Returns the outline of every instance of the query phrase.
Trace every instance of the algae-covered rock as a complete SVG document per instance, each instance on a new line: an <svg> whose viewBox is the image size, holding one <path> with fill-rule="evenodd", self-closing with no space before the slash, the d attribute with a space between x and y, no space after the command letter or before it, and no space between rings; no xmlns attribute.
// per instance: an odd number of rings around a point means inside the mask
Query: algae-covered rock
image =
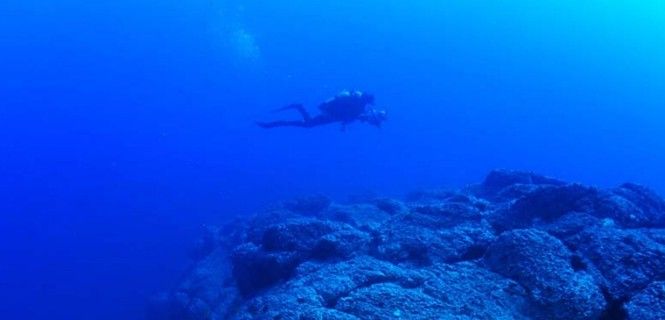
<svg viewBox="0 0 665 320"><path fill-rule="evenodd" d="M612 227L596 227L585 231L572 241L580 255L587 258L599 272L602 278L597 281L607 288L607 291L613 300L621 300L626 299L635 294L651 282L665 280L665 245L657 242L648 237L643 231L632 229L620 229Z"/></svg>
<svg viewBox="0 0 665 320"><path fill-rule="evenodd" d="M655 282L650 285L640 292L632 297L628 302L626 306L626 312L629 318L629 319L650 320L665 319L665 282L661 281L659 282Z"/></svg>
<svg viewBox="0 0 665 320"><path fill-rule="evenodd" d="M151 299L149 319L189 320L264 319L276 320L447 319L561 319L584 320L637 319L665 319L665 202L651 190L635 184L625 184L613 189L604 189L566 182L528 172L497 170L489 174L483 183L458 190L434 190L412 193L405 198L355 197L353 203L336 203L324 196L307 197L285 202L258 214L232 221L221 227L209 227L192 255L192 265L176 288Z"/></svg>
<svg viewBox="0 0 665 320"><path fill-rule="evenodd" d="M550 319L597 319L606 306L601 290L590 275L581 270L577 270L573 264L573 256L560 240L542 231L533 229L512 230L503 234L491 245L484 260L490 269L521 284L529 291L529 297L538 307L533 316L540 316Z"/></svg>

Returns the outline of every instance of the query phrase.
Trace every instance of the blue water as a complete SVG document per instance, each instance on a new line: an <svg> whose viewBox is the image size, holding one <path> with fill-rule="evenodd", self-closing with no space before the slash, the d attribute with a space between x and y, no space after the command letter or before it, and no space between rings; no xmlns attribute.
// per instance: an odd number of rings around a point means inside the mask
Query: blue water
<svg viewBox="0 0 665 320"><path fill-rule="evenodd" d="M477 182L492 168L528 169L570 180L605 186L633 180L665 193L665 3L661 1L500 1L303 1L248 1L6 0L0 3L0 264L0 319L142 319L146 299L153 293L172 287L187 264L187 254L204 224L220 223L232 216L247 214L277 200L319 192L343 201L347 195L366 192L394 195L421 188L462 185ZM389 110L389 120L381 130L356 123L342 133L339 127L261 130L252 122L277 116L267 111L297 101L314 111L318 103L349 87L374 92L378 105Z"/></svg>

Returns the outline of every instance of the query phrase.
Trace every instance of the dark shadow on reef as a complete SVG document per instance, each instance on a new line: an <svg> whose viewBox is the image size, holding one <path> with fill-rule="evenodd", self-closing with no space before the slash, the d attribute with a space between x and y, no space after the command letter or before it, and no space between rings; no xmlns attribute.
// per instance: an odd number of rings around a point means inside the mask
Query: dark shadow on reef
<svg viewBox="0 0 665 320"><path fill-rule="evenodd" d="M208 230L195 254L193 266L176 289L154 298L149 307L149 319L279 319L283 320L434 319L665 319L665 201L645 187L629 184L606 190L562 181L530 173L499 170L490 173L483 183L454 191L428 191L413 193L403 200L369 197L350 204L338 204L319 196L290 201L256 216Z"/></svg>

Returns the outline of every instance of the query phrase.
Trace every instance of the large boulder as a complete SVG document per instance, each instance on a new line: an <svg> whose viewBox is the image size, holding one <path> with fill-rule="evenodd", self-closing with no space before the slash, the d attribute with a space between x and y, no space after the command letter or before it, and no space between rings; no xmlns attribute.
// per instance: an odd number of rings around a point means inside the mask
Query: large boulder
<svg viewBox="0 0 665 320"><path fill-rule="evenodd" d="M326 263L311 261L301 264L294 272L293 278L289 281L272 287L263 294L249 299L240 306L237 312L236 319L260 319L264 318L275 319L361 319L336 309L339 300L355 291L379 283L393 283L401 286L414 287L424 282L424 276L410 270L401 268L388 263L365 256L358 256L347 261L341 261L334 263Z"/></svg>
<svg viewBox="0 0 665 320"><path fill-rule="evenodd" d="M450 319L460 319L464 318L473 319L529 319L526 315L531 307L526 290L518 283L482 268L472 262L463 262L452 264L440 264L427 269L430 275L421 287L424 293L436 298L445 308L447 314L451 315Z"/></svg>
<svg viewBox="0 0 665 320"><path fill-rule="evenodd" d="M480 210L472 203L431 201L426 203L416 203L411 206L411 211L393 216L382 225L375 234L374 249L373 254L378 257L395 263L406 262L413 263L417 265L428 265L432 263L449 262L477 259L483 254L486 248L495 238L494 232L489 223L484 220L484 212Z"/></svg>
<svg viewBox="0 0 665 320"><path fill-rule="evenodd" d="M650 285L631 298L628 302L625 309L629 319L642 320L660 320L665 318L665 282L655 282Z"/></svg>
<svg viewBox="0 0 665 320"><path fill-rule="evenodd" d="M416 289L404 288L392 283L379 283L353 292L348 296L341 299L337 307L344 312L356 315L359 319L377 320L401 318L412 319L430 319L452 317L438 300Z"/></svg>
<svg viewBox="0 0 665 320"><path fill-rule="evenodd" d="M506 230L522 228L527 228L536 224L553 222L568 213L575 212L591 212L593 207L593 201L597 196L598 191L594 188L584 186L576 184L557 186L548 185L537 187L525 195L515 200L507 207L497 210L491 217L494 226L499 230Z"/></svg>
<svg viewBox="0 0 665 320"><path fill-rule="evenodd" d="M238 289L231 281L231 267L228 254L220 248L212 252L203 259L196 263L174 292L166 294L161 294L151 299L147 315L149 319L162 320L207 320L224 315L239 295Z"/></svg>
<svg viewBox="0 0 665 320"><path fill-rule="evenodd" d="M369 235L345 224L312 218L295 218L282 223L276 223L262 228L263 234L258 244L250 242L237 247L232 255L233 274L241 294L250 295L260 290L292 276L293 271L300 263L309 259L338 259L345 258L356 252L367 250L370 240Z"/></svg>
<svg viewBox="0 0 665 320"><path fill-rule="evenodd" d="M347 205L333 204L322 213L322 218L333 221L341 222L349 225L355 228L366 231L375 230L384 222L390 218L394 214L407 211L406 207L401 202L396 200L389 202L386 200L376 200L372 203L359 203Z"/></svg>
<svg viewBox="0 0 665 320"><path fill-rule="evenodd" d="M614 221L610 219L601 219L584 212L571 212L564 215L552 222L546 223L534 223L533 227L545 231L561 240L568 245L568 240L583 231L596 226L614 226Z"/></svg>
<svg viewBox="0 0 665 320"><path fill-rule="evenodd" d="M251 243L239 246L232 255L233 271L233 276L239 291L246 296L250 296L262 289L266 288L275 284L282 280L286 280L292 275L293 271L301 261L301 257L296 252L265 252L259 247Z"/></svg>
<svg viewBox="0 0 665 320"><path fill-rule="evenodd" d="M490 246L484 260L488 267L492 270L519 283L529 291L530 298L538 307L534 309L533 316L551 319L598 319L606 305L602 292L590 275L581 270L577 270L572 263L574 257L560 240L542 231L533 229L511 230L500 235L496 242Z"/></svg>
<svg viewBox="0 0 665 320"><path fill-rule="evenodd" d="M295 276L288 282L276 286L259 296L249 299L240 306L234 319L439 319L443 318L458 319L528 319L522 312L528 308L525 290L518 284L470 263L445 264L417 270L399 266L365 256L359 256L347 261L328 264L307 262L298 267Z"/></svg>
<svg viewBox="0 0 665 320"><path fill-rule="evenodd" d="M536 174L531 172L508 170L494 170L489 173L482 184L477 189L478 193L486 197L495 198L495 200L517 196L526 190L530 190L532 186L548 185L555 186L560 186L566 184L563 181Z"/></svg>
<svg viewBox="0 0 665 320"><path fill-rule="evenodd" d="M589 229L581 233L569 242L579 254L587 259L599 273L603 277L598 281L603 284L612 300L624 300L637 293L651 282L665 280L665 245L655 241L640 230L628 230L602 226Z"/></svg>
<svg viewBox="0 0 665 320"><path fill-rule="evenodd" d="M285 222L273 224L267 227L263 232L260 244L263 250L270 252L275 251L283 251L306 252L312 249L321 237L343 228L343 225L338 224L323 220L311 218L301 218L299 219L291 219Z"/></svg>
<svg viewBox="0 0 665 320"><path fill-rule="evenodd" d="M620 225L631 228L642 227L665 227L665 201L653 191L648 188L636 184L626 183L617 188L603 192L594 209L597 216L611 218L615 220Z"/></svg>
<svg viewBox="0 0 665 320"><path fill-rule="evenodd" d="M631 184L625 184L619 188L611 190L603 190L578 184L569 184L565 185L550 185L536 186L507 205L495 211L491 219L498 230L506 230L529 227L537 224L550 223L571 212L586 213L601 219L611 219L618 225L629 228L648 227L665 227L665 201L646 188Z"/></svg>

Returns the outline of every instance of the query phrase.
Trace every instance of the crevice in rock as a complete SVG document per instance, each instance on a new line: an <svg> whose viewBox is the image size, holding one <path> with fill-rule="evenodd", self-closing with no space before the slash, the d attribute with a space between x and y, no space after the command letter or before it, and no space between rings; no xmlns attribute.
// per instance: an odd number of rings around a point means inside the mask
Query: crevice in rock
<svg viewBox="0 0 665 320"><path fill-rule="evenodd" d="M608 304L598 320L627 320L628 316L623 304L627 303L627 299L612 299L607 288L602 288L602 292Z"/></svg>
<svg viewBox="0 0 665 320"><path fill-rule="evenodd" d="M403 243L402 248L406 251L407 255L406 260L410 261L419 266L428 266L432 264L432 262L429 256L429 248L423 243Z"/></svg>
<svg viewBox="0 0 665 320"><path fill-rule="evenodd" d="M580 256L576 255L572 255L571 258L571 267L572 267L574 271L578 272L587 270L587 266L583 259Z"/></svg>
<svg viewBox="0 0 665 320"><path fill-rule="evenodd" d="M464 261L477 260L483 258L486 252L487 252L487 248L486 246L478 245L474 245L470 247L460 256L460 257L458 261Z"/></svg>

